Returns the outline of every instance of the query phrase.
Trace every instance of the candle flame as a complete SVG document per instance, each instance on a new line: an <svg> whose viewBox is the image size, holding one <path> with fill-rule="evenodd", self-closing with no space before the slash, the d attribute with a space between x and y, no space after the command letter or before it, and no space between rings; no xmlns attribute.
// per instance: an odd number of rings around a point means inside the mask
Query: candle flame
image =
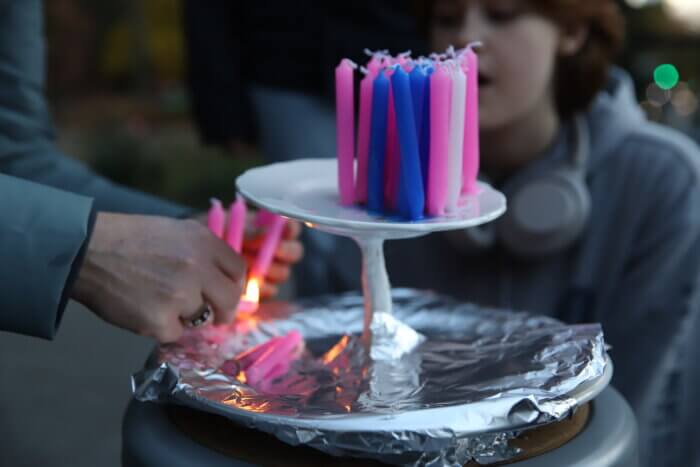
<svg viewBox="0 0 700 467"><path fill-rule="evenodd" d="M242 299L255 304L258 304L260 300L260 286L258 280L255 278L251 278L248 282L245 293Z"/></svg>

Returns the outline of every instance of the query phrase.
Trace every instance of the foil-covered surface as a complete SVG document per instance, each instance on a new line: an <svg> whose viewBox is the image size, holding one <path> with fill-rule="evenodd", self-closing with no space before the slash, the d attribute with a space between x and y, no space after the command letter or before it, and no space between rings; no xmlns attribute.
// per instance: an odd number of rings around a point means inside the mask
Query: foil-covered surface
<svg viewBox="0 0 700 467"><path fill-rule="evenodd" d="M427 292L402 289L393 291L394 311L393 316L375 318L373 331L393 330L416 349L393 359L390 347L377 350L379 358L373 359L361 338L364 308L361 294L324 297L296 304L273 303L262 306L256 314L241 318L229 326L193 330L177 343L160 347L148 367L132 377L133 393L138 400L175 403L221 415L246 426L267 432L292 445L305 444L330 454L370 458L397 465L460 466L471 460L486 464L507 460L519 453L507 443L521 430L566 418L582 402L576 392L582 387L601 380L608 364L601 327L597 324L569 326L548 317L490 309L462 303ZM291 330L302 332L308 349L287 374L259 391L221 369L223 363L241 352ZM413 334L402 326L407 325L421 334Z"/></svg>

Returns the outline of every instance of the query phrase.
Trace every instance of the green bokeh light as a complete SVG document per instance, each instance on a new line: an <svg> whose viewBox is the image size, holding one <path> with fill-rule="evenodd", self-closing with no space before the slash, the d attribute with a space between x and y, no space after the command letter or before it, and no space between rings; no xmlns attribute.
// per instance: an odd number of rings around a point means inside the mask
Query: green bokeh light
<svg viewBox="0 0 700 467"><path fill-rule="evenodd" d="M670 64L662 64L657 67L654 72L654 81L660 88L665 90L669 90L673 88L678 84L680 77L679 73L677 69L674 65Z"/></svg>

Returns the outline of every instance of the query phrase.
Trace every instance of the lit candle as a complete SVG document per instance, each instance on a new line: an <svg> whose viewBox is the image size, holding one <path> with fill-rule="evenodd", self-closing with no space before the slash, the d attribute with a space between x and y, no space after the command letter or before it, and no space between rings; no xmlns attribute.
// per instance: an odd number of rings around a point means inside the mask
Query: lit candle
<svg viewBox="0 0 700 467"><path fill-rule="evenodd" d="M476 181L479 172L480 158L479 121L478 80L478 56L470 46L465 52L465 59L463 63L466 68L467 85L466 92L466 114L464 136L463 178L462 187L462 193L476 193L477 189Z"/></svg>
<svg viewBox="0 0 700 467"><path fill-rule="evenodd" d="M336 88L336 116L337 138L338 183L341 201L342 205L352 205L354 198L354 117L354 70L356 66L349 59L343 59L335 70Z"/></svg>
<svg viewBox="0 0 700 467"><path fill-rule="evenodd" d="M251 313L257 311L260 299L260 286L258 281L255 277L249 279L246 285L246 289L239 302L237 309L238 312Z"/></svg>
<svg viewBox="0 0 700 467"><path fill-rule="evenodd" d="M247 208L244 199L238 194L235 202L230 205L229 210L228 223L226 231L226 243L235 251L240 254L242 250L242 246L245 228Z"/></svg>
<svg viewBox="0 0 700 467"><path fill-rule="evenodd" d="M373 88L369 160L368 173L368 208L375 213L382 213L384 209L384 182L385 160L387 141L387 133L389 82L384 72L380 72L374 81Z"/></svg>
<svg viewBox="0 0 700 467"><path fill-rule="evenodd" d="M210 231L219 238L223 239L224 233L226 215L221 202L217 199L211 198L211 206L208 212L207 224Z"/></svg>
<svg viewBox="0 0 700 467"><path fill-rule="evenodd" d="M465 124L466 82L466 77L460 66L455 66L451 73L452 81L452 88L449 130L448 180L447 211L452 212L456 210L462 187L463 171L463 161L464 153L463 149Z"/></svg>
<svg viewBox="0 0 700 467"><path fill-rule="evenodd" d="M394 103L401 156L400 162L399 195L399 206L401 215L410 220L418 220L423 216L425 199L421 172L416 123L413 106L413 99L409 75L401 67L395 71L391 79L394 92Z"/></svg>
<svg viewBox="0 0 700 467"><path fill-rule="evenodd" d="M361 82L360 89L360 101L357 144L357 173L355 189L355 201L358 203L367 203L367 191L368 163L370 139L373 81L377 74L368 69L367 74Z"/></svg>
<svg viewBox="0 0 700 467"><path fill-rule="evenodd" d="M444 214L447 197L448 179L448 151L451 80L448 69L443 65L436 65L437 67L431 77L430 84L430 118L431 122L430 133L430 151L428 193L428 213L433 216L439 216Z"/></svg>
<svg viewBox="0 0 700 467"><path fill-rule="evenodd" d="M272 262L277 248L282 236L286 223L286 219L280 216L276 216L269 226L255 261L251 270L251 278L259 280L261 284L264 283L267 273Z"/></svg>

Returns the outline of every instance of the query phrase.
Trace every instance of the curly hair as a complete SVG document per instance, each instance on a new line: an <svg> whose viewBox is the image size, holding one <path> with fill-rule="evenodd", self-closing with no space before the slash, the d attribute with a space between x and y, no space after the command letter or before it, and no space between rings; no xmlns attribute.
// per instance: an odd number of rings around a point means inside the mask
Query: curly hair
<svg viewBox="0 0 700 467"><path fill-rule="evenodd" d="M529 0L535 10L564 28L583 24L588 27L588 36L584 44L575 55L559 58L556 68L555 93L558 110L563 118L588 108L596 95L606 86L609 69L623 45L625 24L623 15L614 0Z"/></svg>

